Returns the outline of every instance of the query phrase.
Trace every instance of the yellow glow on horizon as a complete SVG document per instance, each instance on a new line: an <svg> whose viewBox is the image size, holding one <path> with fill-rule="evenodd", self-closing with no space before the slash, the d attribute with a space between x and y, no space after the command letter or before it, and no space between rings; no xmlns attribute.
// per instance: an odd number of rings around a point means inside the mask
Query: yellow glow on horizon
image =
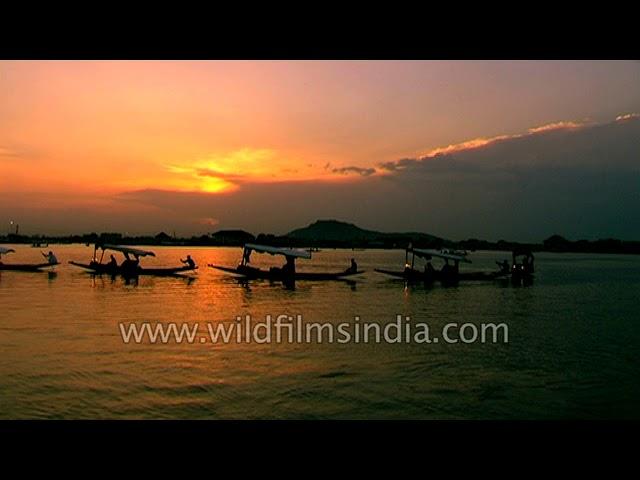
<svg viewBox="0 0 640 480"><path fill-rule="evenodd" d="M290 154L280 152L273 149L244 147L236 150L211 153L194 160L187 160L165 164L166 177L163 184L179 190L194 191L201 191L209 193L225 193L236 190L243 183L263 183L318 180L329 181L344 178L344 176L329 172L310 161L304 162L299 159L292 159Z"/></svg>
<svg viewBox="0 0 640 480"><path fill-rule="evenodd" d="M232 191L237 189L237 185L220 178L213 177L202 179L202 183L201 187L202 191L209 193L222 193Z"/></svg>

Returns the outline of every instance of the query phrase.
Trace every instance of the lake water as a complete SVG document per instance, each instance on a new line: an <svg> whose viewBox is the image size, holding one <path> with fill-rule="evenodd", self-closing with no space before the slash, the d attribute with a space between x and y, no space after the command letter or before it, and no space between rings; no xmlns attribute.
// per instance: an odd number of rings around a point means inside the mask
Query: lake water
<svg viewBox="0 0 640 480"><path fill-rule="evenodd" d="M241 257L241 248L153 247L157 258L142 259L144 265L174 266L189 252L201 267L194 278L141 278L137 284L107 277L94 277L66 263L70 260L87 261L93 250L82 245L51 246L62 263L53 274L0 271L0 418L326 419L479 419L640 418L640 324L638 300L640 289L640 257L616 255L536 254L536 280L530 287L494 282L465 283L455 287L408 286L373 271L374 267L398 269L405 263L403 250L324 250L298 262L298 270L343 270L353 256L367 272L351 282L298 282L294 290L266 281L237 282L233 277L206 267L208 263L235 266ZM207 324L233 323L238 315L264 321L266 315L302 315L305 322L354 322L354 317L385 326L400 314L437 332L447 323L507 323L509 343L309 343L180 343L123 343L119 322L186 322L200 325L199 333L206 333ZM496 260L510 257L506 252L472 252L472 268L494 270ZM15 245L16 253L2 258L5 263L40 262L39 249ZM254 254L252 260L268 265L281 260Z"/></svg>

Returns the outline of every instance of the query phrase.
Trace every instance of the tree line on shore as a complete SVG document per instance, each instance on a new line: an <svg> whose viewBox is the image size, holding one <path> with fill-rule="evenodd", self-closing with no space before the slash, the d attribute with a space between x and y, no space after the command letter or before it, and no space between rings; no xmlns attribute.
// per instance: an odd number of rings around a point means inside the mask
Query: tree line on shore
<svg viewBox="0 0 640 480"><path fill-rule="evenodd" d="M508 251L524 248L534 251L556 252L640 254L640 241L625 241L617 239L583 240L572 241L556 234L539 243L526 243L501 240L494 242L474 238L458 241L454 241L421 234L386 234L378 238L304 238L288 235L260 234L256 236L243 230L221 230L215 233L181 238L171 236L163 232L153 236L130 236L119 233L94 233L62 236L22 235L11 234L0 236L0 243L21 244L30 244L35 247L51 244L85 244L106 243L126 245L165 246L242 246L246 243L255 243L274 246L305 248L391 249L398 248L404 249L410 245L418 248L457 249L469 251L482 250Z"/></svg>

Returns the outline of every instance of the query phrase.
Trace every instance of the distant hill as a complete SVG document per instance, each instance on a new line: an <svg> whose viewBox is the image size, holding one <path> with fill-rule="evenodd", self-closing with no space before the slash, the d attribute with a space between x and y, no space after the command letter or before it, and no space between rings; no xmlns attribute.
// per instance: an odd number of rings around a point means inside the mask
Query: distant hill
<svg viewBox="0 0 640 480"><path fill-rule="evenodd" d="M363 229L353 224L336 220L319 220L306 227L294 230L288 233L286 237L297 241L313 243L322 243L351 244L375 246L381 246L402 245L410 243L431 245L443 242L443 239L428 234L415 232L389 233Z"/></svg>
<svg viewBox="0 0 640 480"><path fill-rule="evenodd" d="M286 235L287 237L301 240L340 241L360 241L376 239L380 234L377 232L363 229L353 224L334 220L319 220L305 227L297 229L290 232Z"/></svg>
<svg viewBox="0 0 640 480"><path fill-rule="evenodd" d="M251 243L255 241L255 236L252 234L243 230L220 230L211 234L211 239L215 244L220 245L230 245L228 246L242 245L246 243Z"/></svg>

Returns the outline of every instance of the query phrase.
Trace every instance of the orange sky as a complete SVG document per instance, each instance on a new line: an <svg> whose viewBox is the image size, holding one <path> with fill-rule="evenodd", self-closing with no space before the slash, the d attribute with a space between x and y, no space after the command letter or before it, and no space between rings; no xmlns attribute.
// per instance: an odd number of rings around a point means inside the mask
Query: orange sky
<svg viewBox="0 0 640 480"><path fill-rule="evenodd" d="M640 69L637 62L493 62L201 61L0 61L0 163L3 171L0 183L3 193L54 195L63 204L66 197L73 203L100 204L100 196L148 188L179 191L233 192L243 184L291 180L341 181L358 179L361 174L381 163L408 156L417 156L475 139L519 134L537 126L568 121L597 121L640 110Z"/></svg>

